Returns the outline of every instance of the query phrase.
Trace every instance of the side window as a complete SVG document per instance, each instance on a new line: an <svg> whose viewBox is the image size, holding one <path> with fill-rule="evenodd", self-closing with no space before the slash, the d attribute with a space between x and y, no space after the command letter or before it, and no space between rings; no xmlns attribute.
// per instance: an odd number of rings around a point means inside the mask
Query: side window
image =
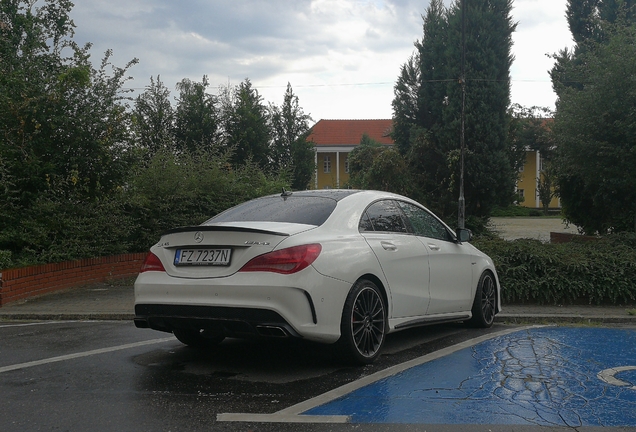
<svg viewBox="0 0 636 432"><path fill-rule="evenodd" d="M364 212L359 224L359 231L362 232L374 231L373 226L366 212Z"/></svg>
<svg viewBox="0 0 636 432"><path fill-rule="evenodd" d="M446 241L453 241L453 238L444 225L431 214L425 210L409 203L398 201L400 207L404 212L416 235Z"/></svg>
<svg viewBox="0 0 636 432"><path fill-rule="evenodd" d="M373 231L388 232L407 233L407 229L400 210L392 200L383 200L373 204L366 210L365 215L361 220L359 228L360 231ZM367 229L371 227L373 229Z"/></svg>

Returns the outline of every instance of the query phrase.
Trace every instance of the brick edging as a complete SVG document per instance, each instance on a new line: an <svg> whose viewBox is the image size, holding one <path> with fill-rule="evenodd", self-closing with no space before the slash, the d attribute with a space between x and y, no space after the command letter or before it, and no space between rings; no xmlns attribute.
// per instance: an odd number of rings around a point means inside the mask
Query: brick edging
<svg viewBox="0 0 636 432"><path fill-rule="evenodd" d="M133 253L104 257L87 259L4 270L0 271L0 307L8 303L33 296L44 294L54 291L97 282L134 276L138 274L142 263L147 253Z"/></svg>

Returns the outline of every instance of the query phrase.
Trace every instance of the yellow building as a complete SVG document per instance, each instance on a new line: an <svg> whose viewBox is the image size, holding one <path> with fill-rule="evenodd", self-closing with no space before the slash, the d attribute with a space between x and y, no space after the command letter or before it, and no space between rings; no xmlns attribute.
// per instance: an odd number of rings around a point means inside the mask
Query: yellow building
<svg viewBox="0 0 636 432"><path fill-rule="evenodd" d="M524 207L535 208L542 208L543 206L540 200L538 190L539 182L543 175L542 159L539 151L527 149L526 154L525 162L519 173L519 179L517 182L517 193L520 197L519 204ZM549 206L550 209L560 209L560 199L553 197Z"/></svg>
<svg viewBox="0 0 636 432"><path fill-rule="evenodd" d="M310 187L314 189L342 188L346 186L349 179L348 158L349 153L359 144L364 134L368 135L372 139L384 145L393 145L394 143L390 136L392 129L392 119L377 119L375 120L320 120L312 128L308 140L314 143L315 149L315 164L316 168L313 181ZM538 151L527 150L525 164L520 170L517 191L518 195L524 199L519 202L521 206L533 208L542 208L538 193L538 179L542 177L541 157ZM548 208L555 209L560 208L560 201L554 197Z"/></svg>
<svg viewBox="0 0 636 432"><path fill-rule="evenodd" d="M349 179L348 154L358 145L365 134L375 141L385 145L393 145L393 141L389 135L392 129L392 120L382 119L380 120L320 120L314 125L308 138L315 146L315 163L316 169L312 185L312 189L336 189L345 187Z"/></svg>

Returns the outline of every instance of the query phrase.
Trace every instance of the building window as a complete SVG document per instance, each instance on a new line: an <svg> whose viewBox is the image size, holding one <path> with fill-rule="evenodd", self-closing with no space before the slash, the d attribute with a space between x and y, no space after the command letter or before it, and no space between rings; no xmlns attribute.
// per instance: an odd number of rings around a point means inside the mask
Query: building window
<svg viewBox="0 0 636 432"><path fill-rule="evenodd" d="M524 172L524 168L525 164L521 165L519 168L519 172Z"/></svg>
<svg viewBox="0 0 636 432"><path fill-rule="evenodd" d="M348 155L345 159L345 173L349 173L349 166Z"/></svg>
<svg viewBox="0 0 636 432"><path fill-rule="evenodd" d="M524 193L524 189L518 189L517 192L519 198L522 199L525 197Z"/></svg>
<svg viewBox="0 0 636 432"><path fill-rule="evenodd" d="M330 156L324 156L324 161L323 165L324 173L331 173L331 160Z"/></svg>

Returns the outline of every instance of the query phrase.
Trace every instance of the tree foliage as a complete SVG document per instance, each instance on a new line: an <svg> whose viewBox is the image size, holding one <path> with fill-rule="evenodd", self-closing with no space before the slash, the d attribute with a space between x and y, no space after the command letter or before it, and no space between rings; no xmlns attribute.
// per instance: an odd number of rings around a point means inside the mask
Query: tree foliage
<svg viewBox="0 0 636 432"><path fill-rule="evenodd" d="M264 104L262 98L258 92L252 85L248 78L233 89L227 88L223 95L222 103L223 115L223 125L224 139L227 146L233 148L232 163L237 165L245 161L250 160L257 164L261 169L266 169L269 165L270 127L267 108Z"/></svg>
<svg viewBox="0 0 636 432"><path fill-rule="evenodd" d="M129 143L130 125L122 86L126 79L126 72L137 60L132 61L122 69L109 64L111 53L107 51L98 69L93 67L89 58L90 44L80 48L72 39L74 26L68 15L73 3L65 0L49 0L42 3L14 0L0 3L0 175L0 215L4 226L0 234L0 248L18 254L38 254L45 256L48 245L56 242L64 248L59 236L66 228L56 225L60 220L57 210L74 211L75 207L99 202L117 191L127 176L134 159Z"/></svg>
<svg viewBox="0 0 636 432"><path fill-rule="evenodd" d="M592 23L592 30L580 31L578 26L571 26L577 45L569 53L561 52L551 73L554 87L558 97L554 128L557 151L554 165L564 216L587 234L603 234L615 231L636 230L636 176L633 169L636 164L636 112L634 108L636 104L636 65L633 61L636 54L636 24L633 20L633 7L629 10L628 3L607 1L597 3L585 20ZM573 0L569 3L568 11L575 10L578 3ZM612 16L614 21L603 19Z"/></svg>
<svg viewBox="0 0 636 432"><path fill-rule="evenodd" d="M156 82L153 77L150 77L150 84L146 87L145 91L136 98L133 113L133 129L136 135L137 146L143 150L148 158L152 158L157 152L164 150L170 150L174 149L174 138L173 134L174 114L174 110L170 101L170 91L157 76Z"/></svg>
<svg viewBox="0 0 636 432"><path fill-rule="evenodd" d="M205 75L200 83L185 79L177 84L177 89L180 93L177 102L174 128L175 142L178 151L192 153L218 144L219 126L219 107L215 96L211 95L206 91L209 85L208 79Z"/></svg>
<svg viewBox="0 0 636 432"><path fill-rule="evenodd" d="M411 195L410 184L406 161L396 148L383 145L364 134L359 144L350 154L348 158L350 175L349 184L352 188L389 191L406 195Z"/></svg>
<svg viewBox="0 0 636 432"><path fill-rule="evenodd" d="M461 38L462 26L460 2L455 2L449 9L445 8L441 0L432 0L424 18L423 37L416 45L416 54L404 64L394 90L394 139L401 153L408 158L417 197L445 218L456 212L459 187L460 160L459 155L462 105L461 70ZM467 213L476 216L487 216L494 205L506 205L512 200L516 175L513 158L508 142L510 77L512 34L516 26L511 19L511 0L479 1L465 2L466 61L465 66L466 88L466 136L465 189Z"/></svg>
<svg viewBox="0 0 636 432"><path fill-rule="evenodd" d="M305 114L299 103L299 98L293 92L292 86L288 83L283 102L280 107L270 103L269 111L272 137L271 150L271 165L291 174L292 178L291 184L293 189L298 190L306 189L310 182L315 169L314 152L314 144L306 140L311 130L309 124L312 119L309 115Z"/></svg>
<svg viewBox="0 0 636 432"><path fill-rule="evenodd" d="M69 16L73 4L67 0L3 0L0 4L0 221L0 268L146 250L165 229L180 225L198 224L228 207L251 198L289 188L290 178L269 168L276 152L284 147L291 157L282 157L303 187L308 183L306 172L313 171L313 158L309 167L307 154L311 146L305 141L309 118L303 112L289 85L283 107L269 106L277 115L278 123L272 122L270 112L248 79L236 88L221 88L219 96L210 94L207 76L200 83L185 78L176 86L177 96L171 101L171 93L157 75L130 108L126 89L127 71L137 60L118 68L109 62L112 54L109 50L95 68L90 58L90 44L80 47L73 40L74 25Z"/></svg>

